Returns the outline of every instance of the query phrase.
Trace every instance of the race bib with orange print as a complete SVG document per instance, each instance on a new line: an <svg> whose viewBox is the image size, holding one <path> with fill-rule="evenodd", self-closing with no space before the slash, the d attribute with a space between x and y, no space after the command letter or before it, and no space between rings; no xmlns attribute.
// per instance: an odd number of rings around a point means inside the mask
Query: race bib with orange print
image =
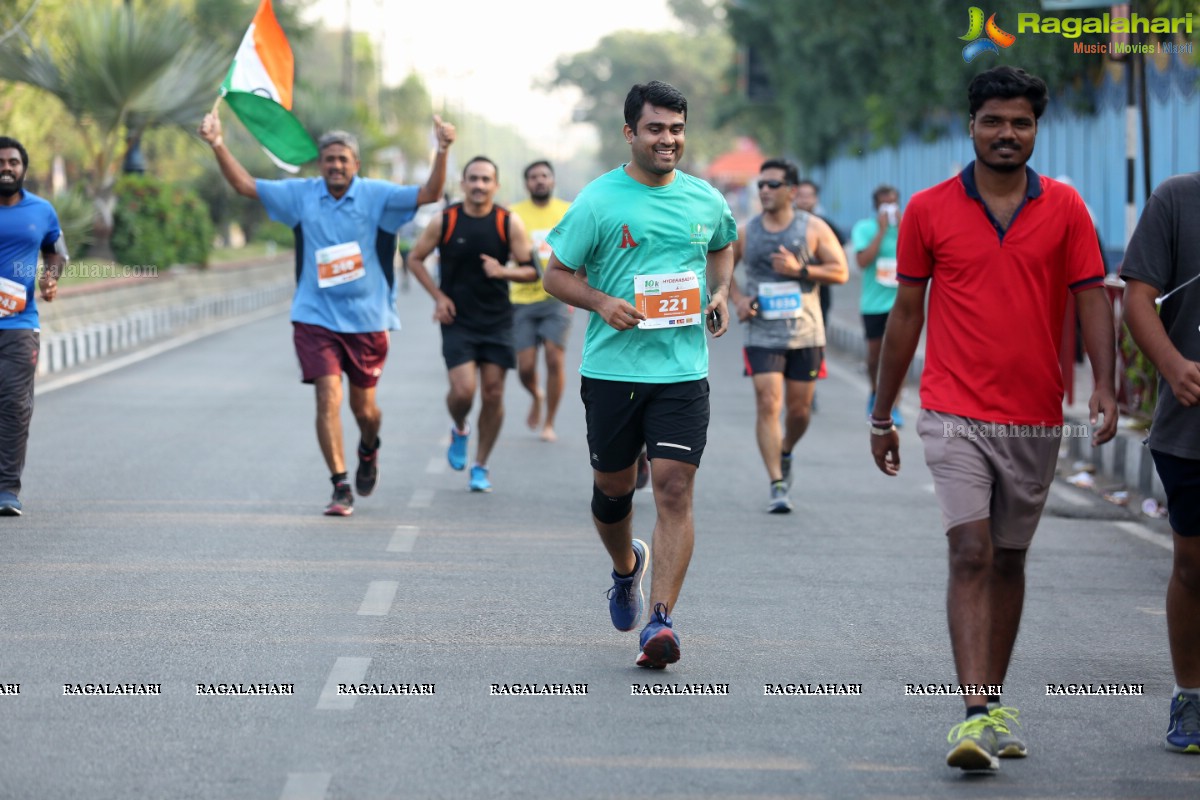
<svg viewBox="0 0 1200 800"><path fill-rule="evenodd" d="M0 317L5 317L15 315L24 311L26 307L26 289L23 284L4 278L0 278Z"/></svg>
<svg viewBox="0 0 1200 800"><path fill-rule="evenodd" d="M647 317L639 323L638 328L649 329L675 327L699 324L702 320L703 310L698 279L694 272L688 271L683 273L648 275L639 275L634 277L635 307Z"/></svg>
<svg viewBox="0 0 1200 800"><path fill-rule="evenodd" d="M328 288L360 279L365 276L364 262L358 242L350 242L319 249L315 252L318 270L318 284L320 288Z"/></svg>

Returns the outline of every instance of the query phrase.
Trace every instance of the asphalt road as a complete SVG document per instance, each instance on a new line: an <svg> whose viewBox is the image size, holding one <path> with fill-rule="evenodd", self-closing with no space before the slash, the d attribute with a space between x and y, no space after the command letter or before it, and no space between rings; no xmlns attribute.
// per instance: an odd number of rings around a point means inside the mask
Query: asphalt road
<svg viewBox="0 0 1200 800"><path fill-rule="evenodd" d="M0 686L20 684L19 694L0 694L0 798L281 798L868 798L1192 798L1200 796L1200 760L1163 751L1171 676L1162 606L1170 556L1162 537L1072 486L1057 487L1030 556L1025 620L1004 698L1020 710L1031 755L982 780L945 767L946 731L962 717L958 698L906 696L906 684L955 683L944 615L945 545L930 482L912 425L903 432L903 474L889 480L874 470L862 417L866 390L857 364L833 357L812 428L798 450L794 515L767 515L767 481L754 444L752 388L740 374L740 331L713 345L711 436L696 488L697 548L675 617L684 658L662 674L637 670L637 634L613 631L605 611L609 566L589 521L590 476L576 375L583 320L572 331L569 386L556 444L543 443L523 425L528 402L514 375L508 378L508 421L492 459L493 494L475 496L446 464L445 377L429 300L417 290L400 298L403 320L380 389L384 418L380 489L345 520L320 515L330 489L314 438L312 390L300 385L285 314L262 319L62 388L44 381L34 417L22 518L0 520ZM1047 683L1142 683L1145 696L1050 697ZM861 684L860 696L764 696L764 684ZM728 695L632 696L634 683L728 685ZM587 695L493 696L491 684L587 684ZM198 696L197 684L291 684L292 694ZM65 695L65 684L157 684L159 695ZM433 694L339 696L338 684L433 685ZM637 534L648 538L655 511L650 493L635 497Z"/></svg>

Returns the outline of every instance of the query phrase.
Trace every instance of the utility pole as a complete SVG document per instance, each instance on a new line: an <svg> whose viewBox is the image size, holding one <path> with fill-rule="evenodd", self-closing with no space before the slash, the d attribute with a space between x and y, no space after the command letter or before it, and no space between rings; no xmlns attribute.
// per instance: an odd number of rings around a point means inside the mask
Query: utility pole
<svg viewBox="0 0 1200 800"><path fill-rule="evenodd" d="M344 98L349 99L353 90L353 44L351 28L352 0L346 0L346 14L343 38L342 69L342 90Z"/></svg>

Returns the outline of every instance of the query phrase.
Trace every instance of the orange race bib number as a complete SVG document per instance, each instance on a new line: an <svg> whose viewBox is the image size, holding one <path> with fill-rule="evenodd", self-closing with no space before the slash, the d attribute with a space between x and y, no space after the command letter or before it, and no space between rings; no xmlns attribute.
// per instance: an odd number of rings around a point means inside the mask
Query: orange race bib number
<svg viewBox="0 0 1200 800"><path fill-rule="evenodd" d="M23 284L4 278L0 278L0 317L12 316L23 312L26 307L26 289Z"/></svg>
<svg viewBox="0 0 1200 800"><path fill-rule="evenodd" d="M538 259L539 264L544 268L548 263L553 251L551 247L547 242L547 238L552 229L533 230L530 235L532 240L534 251Z"/></svg>
<svg viewBox="0 0 1200 800"><path fill-rule="evenodd" d="M364 262L358 242L350 242L319 249L315 252L318 270L318 284L321 289L343 284L363 278L365 274Z"/></svg>
<svg viewBox="0 0 1200 800"><path fill-rule="evenodd" d="M644 314L646 319L640 321L638 327L645 329L676 327L699 324L702 320L703 310L698 279L694 272L689 271L682 273L634 276L635 307Z"/></svg>

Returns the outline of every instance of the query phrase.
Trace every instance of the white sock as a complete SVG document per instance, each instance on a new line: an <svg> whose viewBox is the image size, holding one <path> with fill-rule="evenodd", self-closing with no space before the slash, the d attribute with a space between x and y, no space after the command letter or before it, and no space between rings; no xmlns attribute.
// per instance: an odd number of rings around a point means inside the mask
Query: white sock
<svg viewBox="0 0 1200 800"><path fill-rule="evenodd" d="M1182 688L1177 684L1175 684L1172 695L1172 698L1177 697L1181 693L1196 694L1200 694L1200 688Z"/></svg>

